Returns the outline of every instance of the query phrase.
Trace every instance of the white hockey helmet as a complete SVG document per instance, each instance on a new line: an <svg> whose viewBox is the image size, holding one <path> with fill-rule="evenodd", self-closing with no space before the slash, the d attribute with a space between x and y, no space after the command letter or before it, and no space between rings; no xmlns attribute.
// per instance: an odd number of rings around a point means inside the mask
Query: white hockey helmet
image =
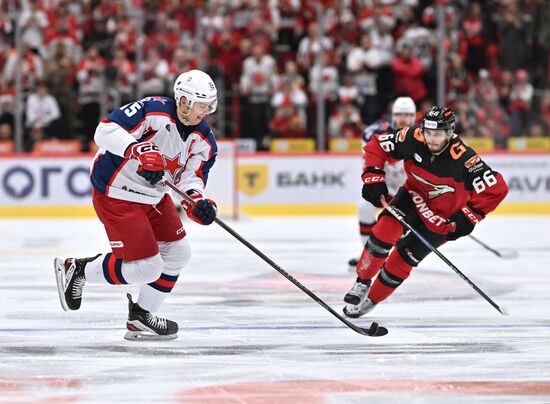
<svg viewBox="0 0 550 404"><path fill-rule="evenodd" d="M396 114L397 113L416 114L416 106L412 98L408 97L397 97L392 106L392 115Z"/></svg>
<svg viewBox="0 0 550 404"><path fill-rule="evenodd" d="M182 96L186 98L187 102L187 106L191 109L196 101L208 104L209 109L209 113L215 112L217 107L217 89L211 77L206 73L200 70L190 70L179 75L175 81L174 86L174 97L178 105Z"/></svg>

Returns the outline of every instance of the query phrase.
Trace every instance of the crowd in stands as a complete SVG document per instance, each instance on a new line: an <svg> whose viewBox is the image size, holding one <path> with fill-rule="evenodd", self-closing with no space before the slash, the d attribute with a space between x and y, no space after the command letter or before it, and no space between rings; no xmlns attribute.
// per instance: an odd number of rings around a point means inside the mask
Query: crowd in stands
<svg viewBox="0 0 550 404"><path fill-rule="evenodd" d="M448 0L445 6L446 37L439 41L436 32L436 10L429 0L93 0L14 0L0 3L0 140L13 138L14 127L16 70L21 74L24 106L25 149L31 151L36 140L47 138L80 139L85 151L103 114L136 98L138 79L141 95L170 95L174 78L181 72L198 67L210 73L217 81L225 113L212 116L217 137L255 138L259 149L266 149L271 138L316 137L317 101L321 96L326 113L325 125L328 137L358 137L365 126L386 113L395 96L411 96L417 105L419 117L436 101L437 48L442 45L446 51L446 105L455 109L459 118L457 132L465 136L494 138L497 146L503 149L509 136L548 136L550 132L550 0L492 0L484 1ZM22 42L19 62L14 48L17 28ZM143 45L142 62L136 67L139 44Z"/></svg>

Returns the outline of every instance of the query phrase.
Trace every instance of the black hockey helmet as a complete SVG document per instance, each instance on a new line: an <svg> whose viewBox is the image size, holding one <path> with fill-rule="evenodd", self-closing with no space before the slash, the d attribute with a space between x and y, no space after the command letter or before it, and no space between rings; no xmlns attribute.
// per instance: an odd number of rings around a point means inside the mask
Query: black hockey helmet
<svg viewBox="0 0 550 404"><path fill-rule="evenodd" d="M454 112L450 109L446 107L441 107L433 106L425 115L422 121L422 132L424 133L424 128L431 129L443 129L447 131L447 139L448 141L454 132L456 125L456 120Z"/></svg>

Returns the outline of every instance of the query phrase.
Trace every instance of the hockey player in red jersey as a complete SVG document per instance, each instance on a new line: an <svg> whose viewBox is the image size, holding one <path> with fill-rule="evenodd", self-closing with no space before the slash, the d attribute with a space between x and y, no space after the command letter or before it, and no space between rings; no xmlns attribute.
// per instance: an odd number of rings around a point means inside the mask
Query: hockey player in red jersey
<svg viewBox="0 0 550 404"><path fill-rule="evenodd" d="M391 122L381 119L374 122L365 129L362 136L362 143L364 148L374 135L380 134L393 133L399 129L415 125L416 121L416 107L414 101L409 97L397 97L392 105L391 116ZM363 199L359 202L357 210L359 222L359 228L362 245L364 245L370 235L372 227L376 221L378 207ZM406 176L403 167L403 162L392 160L385 163L384 169L386 182L390 195L395 195L400 186L404 183ZM359 258L353 258L348 261L349 270L355 272ZM365 156L363 152L363 172L366 168Z"/></svg>
<svg viewBox="0 0 550 404"><path fill-rule="evenodd" d="M174 287L180 272L190 259L190 249L180 217L168 193L169 189L164 182L165 176L195 201L191 204L183 199L181 203L189 218L203 225L210 225L214 220L217 212L216 205L204 192L209 172L215 161L217 151L216 140L204 118L217 109L217 92L214 83L208 74L198 70L192 70L179 75L174 84L174 99L163 97L149 97L126 105L110 113L97 127L94 138L100 148L94 159L91 174L93 206L106 231L112 251L89 258L55 258L54 265L60 301L64 310L77 310L81 307L82 294L85 283L120 285L129 284L141 284L140 291L136 303L128 293L129 305L126 339L172 339L177 337L178 326L176 322L158 317L154 314Z"/></svg>
<svg viewBox="0 0 550 404"><path fill-rule="evenodd" d="M362 176L364 185L362 191L363 198L378 207L382 207L381 198L388 200L388 189L385 182L384 163L390 159L403 160L407 179L389 204L404 215L405 221L416 229L435 247L470 234L476 224L497 207L507 194L508 188L502 176L493 170L469 147L465 145L455 133L455 116L453 110L434 106L424 116L421 127L406 127L396 133L376 135L364 148L367 166ZM401 238L405 229L390 213L384 210L373 227L357 266L357 279L353 287L344 297L346 304L344 312L348 317L357 318L372 310L379 303L389 297L410 274L412 268L417 266L431 251L411 233Z"/></svg>

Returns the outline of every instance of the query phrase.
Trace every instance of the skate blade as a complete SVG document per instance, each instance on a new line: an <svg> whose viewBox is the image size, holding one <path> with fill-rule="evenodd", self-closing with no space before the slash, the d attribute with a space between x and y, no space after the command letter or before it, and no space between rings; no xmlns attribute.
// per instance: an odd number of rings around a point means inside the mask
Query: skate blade
<svg viewBox="0 0 550 404"><path fill-rule="evenodd" d="M137 331L132 331L128 330L124 336L124 339L128 340L137 341L145 341L166 340L170 340L178 338L178 334L164 335L160 335L149 333Z"/></svg>
<svg viewBox="0 0 550 404"><path fill-rule="evenodd" d="M61 305L64 311L70 311L64 297L64 291L65 287L64 283L65 279L65 260L58 258L54 258L54 269L59 297Z"/></svg>

